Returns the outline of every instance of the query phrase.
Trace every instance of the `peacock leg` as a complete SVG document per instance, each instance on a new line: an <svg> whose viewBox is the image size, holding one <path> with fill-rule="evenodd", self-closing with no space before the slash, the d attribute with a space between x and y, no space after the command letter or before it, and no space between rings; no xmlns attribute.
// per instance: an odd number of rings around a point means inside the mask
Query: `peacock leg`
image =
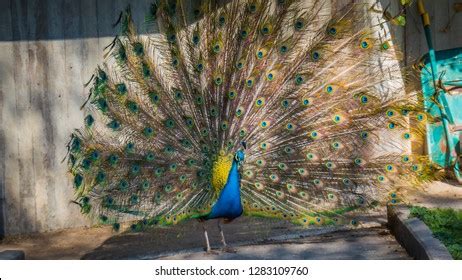
<svg viewBox="0 0 462 280"><path fill-rule="evenodd" d="M202 222L202 226L204 231L204 235L206 243L206 252L209 254L215 254L217 253L211 250L211 249L209 240L207 231L206 227L205 222Z"/></svg>
<svg viewBox="0 0 462 280"><path fill-rule="evenodd" d="M227 245L224 234L221 224L219 219L217 224L220 232L221 238L221 240L223 244L223 246L222 250L226 252L232 253L236 253L237 251L231 247Z"/></svg>

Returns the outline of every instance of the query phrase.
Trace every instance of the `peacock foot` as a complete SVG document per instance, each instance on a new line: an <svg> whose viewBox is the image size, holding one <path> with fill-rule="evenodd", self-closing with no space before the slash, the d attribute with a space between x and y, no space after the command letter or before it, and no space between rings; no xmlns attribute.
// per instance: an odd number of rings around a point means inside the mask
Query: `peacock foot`
<svg viewBox="0 0 462 280"><path fill-rule="evenodd" d="M232 253L237 253L237 250L229 246L225 246L221 249L223 252Z"/></svg>
<svg viewBox="0 0 462 280"><path fill-rule="evenodd" d="M206 250L206 254L211 255L217 255L220 253L215 250L209 249L210 250Z"/></svg>

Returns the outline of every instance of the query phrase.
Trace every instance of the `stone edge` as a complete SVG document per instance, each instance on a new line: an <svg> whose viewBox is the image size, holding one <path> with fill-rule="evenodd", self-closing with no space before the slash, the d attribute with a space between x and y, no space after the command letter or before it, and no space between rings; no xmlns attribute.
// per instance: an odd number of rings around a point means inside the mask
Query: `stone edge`
<svg viewBox="0 0 462 280"><path fill-rule="evenodd" d="M20 250L3 250L5 251L0 251L0 260L23 260L25 259L25 255L24 251Z"/></svg>
<svg viewBox="0 0 462 280"><path fill-rule="evenodd" d="M437 239L433 235L430 229L419 218L410 218L410 211L408 207L404 205L388 205L387 209L388 227L397 240L406 250L411 257L418 260L453 260L453 259L446 247Z"/></svg>

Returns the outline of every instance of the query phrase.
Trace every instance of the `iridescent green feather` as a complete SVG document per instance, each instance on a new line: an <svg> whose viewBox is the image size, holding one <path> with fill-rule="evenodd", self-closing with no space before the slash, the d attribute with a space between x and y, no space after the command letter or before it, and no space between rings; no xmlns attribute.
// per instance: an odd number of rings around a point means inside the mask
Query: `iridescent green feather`
<svg viewBox="0 0 462 280"><path fill-rule="evenodd" d="M425 157L413 155L411 148L418 146L426 123L433 121L422 109L416 97L406 92L397 52L386 30L371 21L377 15L365 8L367 4L352 4L333 12L327 1L285 1L239 0L220 5L214 0L194 4L191 10L181 1L157 0L150 6L146 20L157 34L137 35L129 9L122 13L120 23L121 34L110 44L108 60L96 71L85 120L85 130L75 132L69 144L69 167L76 192L76 201L83 211L119 230L121 222L137 220L132 226L133 231L157 224L175 224L185 219L202 217L209 212L219 193L211 184L213 168L218 155L233 155L244 140L247 144L246 159L241 171L241 190L244 214L284 219L304 225L314 225L344 223L359 224L353 214L381 203L399 201L401 190L432 179L438 173Z"/></svg>

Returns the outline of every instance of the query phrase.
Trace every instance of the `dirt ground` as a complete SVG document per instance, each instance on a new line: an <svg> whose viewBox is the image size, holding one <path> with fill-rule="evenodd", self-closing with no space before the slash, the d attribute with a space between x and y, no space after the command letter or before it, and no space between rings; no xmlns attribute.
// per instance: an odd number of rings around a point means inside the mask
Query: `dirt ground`
<svg viewBox="0 0 462 280"><path fill-rule="evenodd" d="M75 229L66 230L58 232L38 234L28 236L12 237L3 240L0 246L0 251L7 250L24 250L27 259L151 259L169 255L180 252L203 252L204 240L202 225L196 221L191 220L172 227L156 227L143 232L122 231L121 233L114 233L110 227L102 227ZM326 239L330 233L345 230L343 227L303 228L284 221L258 218L243 217L223 226L228 243L234 246L245 246L257 244L279 244L291 240L326 235ZM379 228L384 231L384 213L378 213L364 218L364 224L356 230L366 230L363 228ZM215 221L208 221L206 225L208 229L210 241L213 248L221 247L219 232Z"/></svg>
<svg viewBox="0 0 462 280"><path fill-rule="evenodd" d="M385 209L381 208L377 212L361 217L363 229L357 228L346 232L343 228L301 228L284 221L245 217L240 218L223 227L229 244L239 247L240 254L220 254L218 258L228 259L257 257L262 258L275 258L283 256L297 258L315 258L326 259L344 256L344 258L374 258L399 259L408 257L403 250L385 228L386 220ZM201 224L196 221L189 221L173 227L158 227L142 232L123 231L114 234L111 227L99 227L72 229L48 233L8 237L0 242L0 251L12 249L24 251L27 259L132 259L177 258L184 259L209 257L203 254L204 238ZM449 207L462 209L462 187L458 187L452 182L435 182L424 187L424 191L415 189L406 195L409 203L431 207ZM212 246L216 248L220 247L220 238L215 221L208 221L207 225ZM362 248L359 255L355 248ZM326 252L320 256L318 252ZM377 251L377 254L367 253ZM351 254L347 254L349 249Z"/></svg>
<svg viewBox="0 0 462 280"><path fill-rule="evenodd" d="M432 208L447 208L462 209L462 185L461 185L454 181L437 181L424 185L423 189L417 189L408 192L406 196L409 203L415 205L419 205Z"/></svg>
<svg viewBox="0 0 462 280"><path fill-rule="evenodd" d="M390 234L388 230L382 227L342 231L338 231L330 233L325 233L318 236L311 236L303 238L291 239L278 242L263 242L251 245L245 245L234 247L238 251L234 253L228 253L218 250L212 254L205 254L203 251L199 252L190 252L175 254L158 258L161 259L178 259L182 260L189 259L239 260L246 259L262 259L295 260L299 259L308 260L367 260L378 259L383 260L394 259L410 259L407 253L396 241L394 237ZM146 258L150 258L149 254Z"/></svg>
<svg viewBox="0 0 462 280"><path fill-rule="evenodd" d="M100 227L98 228L81 228L71 229L48 233L44 233L22 236L8 237L1 242L0 247L0 251L7 250L24 250L27 259L79 259L87 252L98 246L113 235L111 227Z"/></svg>

